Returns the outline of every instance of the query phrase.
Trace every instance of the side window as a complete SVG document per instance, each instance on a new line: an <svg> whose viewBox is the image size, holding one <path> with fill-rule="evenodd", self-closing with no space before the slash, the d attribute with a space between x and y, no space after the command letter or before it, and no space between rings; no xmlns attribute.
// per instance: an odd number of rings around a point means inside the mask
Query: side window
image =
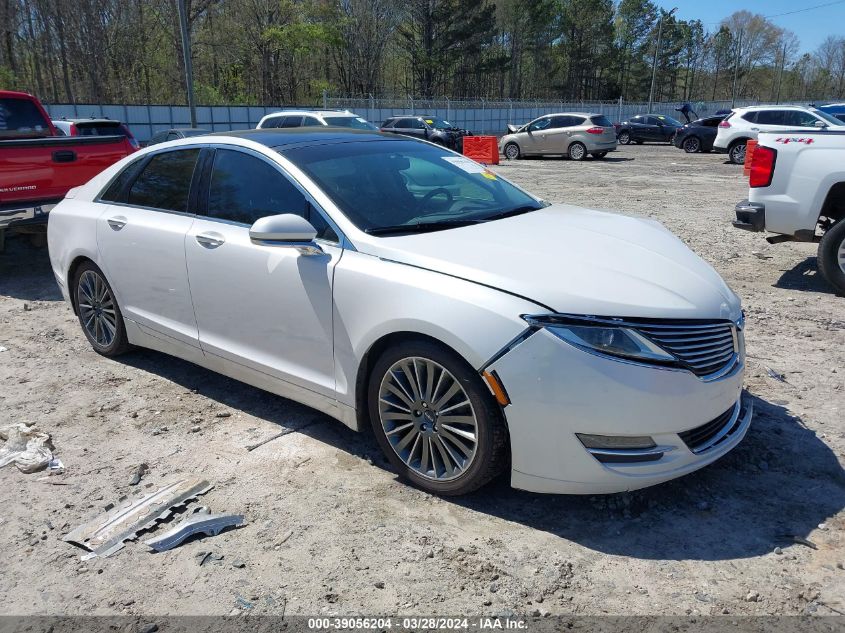
<svg viewBox="0 0 845 633"><path fill-rule="evenodd" d="M266 129L278 127L280 123L284 117L276 116L277 117L272 117L265 120L262 125L262 128Z"/></svg>
<svg viewBox="0 0 845 633"><path fill-rule="evenodd" d="M167 136L168 132L166 131L156 133L150 140L149 143L150 145L159 143L164 142Z"/></svg>
<svg viewBox="0 0 845 633"><path fill-rule="evenodd" d="M140 166L145 160L141 159L133 162L125 168L113 179L111 183L100 196L100 200L104 202L122 202L126 186L130 183L137 173Z"/></svg>
<svg viewBox="0 0 845 633"><path fill-rule="evenodd" d="M758 115L761 113L758 111L751 111L747 112L741 116L742 119L751 123L758 123Z"/></svg>
<svg viewBox="0 0 845 633"><path fill-rule="evenodd" d="M392 128L394 125L396 120L394 119L389 119L385 121L384 122L381 127L386 129L388 128Z"/></svg>
<svg viewBox="0 0 845 633"><path fill-rule="evenodd" d="M339 237L319 211L309 204L308 209L307 219L315 228L317 232L317 238L333 242L339 242Z"/></svg>
<svg viewBox="0 0 845 633"><path fill-rule="evenodd" d="M799 127L814 127L819 119L809 112L794 110L796 111L784 111L784 125L787 125Z"/></svg>
<svg viewBox="0 0 845 633"><path fill-rule="evenodd" d="M529 126L529 131L537 131L541 130L546 129L551 125L551 118L544 118L532 122Z"/></svg>
<svg viewBox="0 0 845 633"><path fill-rule="evenodd" d="M303 116L302 126L322 126L322 124L316 117L308 116Z"/></svg>
<svg viewBox="0 0 845 633"><path fill-rule="evenodd" d="M291 213L306 217L307 209L307 202L304 196L283 174L263 160L239 151L218 149L215 154L210 185L207 209L208 216L250 225L260 218L272 215Z"/></svg>
<svg viewBox="0 0 845 633"><path fill-rule="evenodd" d="M181 212L187 212L190 188L195 164L200 151L199 149L191 149L168 152L156 155L152 158L132 185L127 198L129 204L157 209Z"/></svg>
<svg viewBox="0 0 845 633"><path fill-rule="evenodd" d="M167 136L167 141L177 140L180 136L175 132L169 132Z"/></svg>
<svg viewBox="0 0 845 633"><path fill-rule="evenodd" d="M636 116L631 119L631 123L639 124L643 124L645 121L644 122L645 117L641 116Z"/></svg>
<svg viewBox="0 0 845 633"><path fill-rule="evenodd" d="M415 119L407 119L408 123L407 127L413 129L425 129L425 124L418 119L414 118Z"/></svg>
<svg viewBox="0 0 845 633"><path fill-rule="evenodd" d="M573 117L565 116L556 116L551 118L551 122L549 126L550 129L556 129L570 127L572 126L572 121Z"/></svg>
<svg viewBox="0 0 845 633"><path fill-rule="evenodd" d="M657 117L649 116L650 117L646 117L644 122L649 125L662 125L662 123Z"/></svg>

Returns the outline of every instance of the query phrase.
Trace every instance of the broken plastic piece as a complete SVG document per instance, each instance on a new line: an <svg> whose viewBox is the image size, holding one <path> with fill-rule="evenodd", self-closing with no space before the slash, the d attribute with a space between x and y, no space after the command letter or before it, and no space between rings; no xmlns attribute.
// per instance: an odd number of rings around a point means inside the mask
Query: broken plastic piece
<svg viewBox="0 0 845 633"><path fill-rule="evenodd" d="M128 500L120 503L106 512L64 536L61 540L76 544L92 552L82 557L83 561L98 556L107 557L122 548L126 540L134 539L138 532L151 526L158 521L169 517L173 508L183 506L189 501L210 490L214 486L203 480L196 478L177 481L134 501Z"/></svg>
<svg viewBox="0 0 845 633"><path fill-rule="evenodd" d="M226 528L241 525L244 520L244 515L210 514L207 508L202 507L196 509L179 523L159 536L144 542L157 552L169 550L179 545L194 534L203 533L209 536L215 536Z"/></svg>
<svg viewBox="0 0 845 633"><path fill-rule="evenodd" d="M0 450L0 468L14 462L20 471L26 473L32 473L46 468L53 456L50 435L40 431L34 426L23 423L16 423L0 428L0 439L7 440Z"/></svg>

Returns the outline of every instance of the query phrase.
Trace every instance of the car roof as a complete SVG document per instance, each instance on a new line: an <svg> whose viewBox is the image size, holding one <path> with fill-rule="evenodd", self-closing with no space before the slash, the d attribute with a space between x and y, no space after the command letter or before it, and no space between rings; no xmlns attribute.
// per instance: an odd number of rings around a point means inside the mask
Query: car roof
<svg viewBox="0 0 845 633"><path fill-rule="evenodd" d="M63 122L77 124L83 123L106 124L104 123L119 125L123 123L119 120L104 118L61 118L53 121L59 122Z"/></svg>
<svg viewBox="0 0 845 633"><path fill-rule="evenodd" d="M784 105L772 104L770 105L762 105L741 107L733 109L736 111L742 111L765 110L771 109L788 110L809 111L816 110L816 108L811 106L793 105Z"/></svg>
<svg viewBox="0 0 845 633"><path fill-rule="evenodd" d="M316 109L312 110L296 109L291 109L289 110L284 110L268 113L264 118L272 116L287 115L310 115L314 116L323 115L333 115L358 116L348 110L338 109Z"/></svg>
<svg viewBox="0 0 845 633"><path fill-rule="evenodd" d="M371 141L376 140L395 141L410 140L405 138L375 131L326 126L316 129L312 127L298 128L267 128L214 133L214 136L239 138L252 141L273 148L319 143L324 144L330 144L357 141Z"/></svg>
<svg viewBox="0 0 845 633"><path fill-rule="evenodd" d="M566 111L568 112L549 113L551 114L542 115L540 118L551 116L567 116L571 115L578 116L590 117L595 116L604 116L599 113L577 112Z"/></svg>

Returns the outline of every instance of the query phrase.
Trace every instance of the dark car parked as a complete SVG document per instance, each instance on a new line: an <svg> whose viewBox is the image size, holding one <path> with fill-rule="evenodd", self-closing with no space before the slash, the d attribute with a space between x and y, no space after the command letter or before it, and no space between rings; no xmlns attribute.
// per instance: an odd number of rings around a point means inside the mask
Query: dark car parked
<svg viewBox="0 0 845 633"><path fill-rule="evenodd" d="M672 142L677 130L683 127L682 123L669 116L658 114L645 114L635 116L617 125L617 139L620 144L625 145L632 143L642 143L646 141L659 142Z"/></svg>
<svg viewBox="0 0 845 633"><path fill-rule="evenodd" d="M201 128L171 128L156 132L147 143L147 146L169 141L191 137L210 133L209 130Z"/></svg>
<svg viewBox="0 0 845 633"><path fill-rule="evenodd" d="M845 103L832 103L828 104L816 106L818 110L829 114L845 122Z"/></svg>
<svg viewBox="0 0 845 633"><path fill-rule="evenodd" d="M726 115L719 115L701 118L686 124L682 128L678 130L674 138L674 145L688 153L707 152L712 151L718 129L718 125L725 119Z"/></svg>
<svg viewBox="0 0 845 633"><path fill-rule="evenodd" d="M383 132L394 133L421 138L458 151L462 151L463 137L472 134L468 131L459 128L444 120L434 116L420 115L402 115L392 117L384 121L380 129Z"/></svg>

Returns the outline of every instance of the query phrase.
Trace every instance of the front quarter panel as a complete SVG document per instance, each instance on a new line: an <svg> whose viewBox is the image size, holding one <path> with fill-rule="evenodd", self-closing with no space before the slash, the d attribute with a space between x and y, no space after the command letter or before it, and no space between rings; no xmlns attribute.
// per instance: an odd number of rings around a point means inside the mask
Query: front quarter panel
<svg viewBox="0 0 845 633"><path fill-rule="evenodd" d="M519 315L546 310L532 302L479 284L425 269L393 262L353 251L347 251L336 267L334 286L334 341L338 400L355 406L355 389L358 370L366 353L382 337L397 333L414 333L432 337L452 348L474 368L479 369L498 352L528 327Z"/></svg>

